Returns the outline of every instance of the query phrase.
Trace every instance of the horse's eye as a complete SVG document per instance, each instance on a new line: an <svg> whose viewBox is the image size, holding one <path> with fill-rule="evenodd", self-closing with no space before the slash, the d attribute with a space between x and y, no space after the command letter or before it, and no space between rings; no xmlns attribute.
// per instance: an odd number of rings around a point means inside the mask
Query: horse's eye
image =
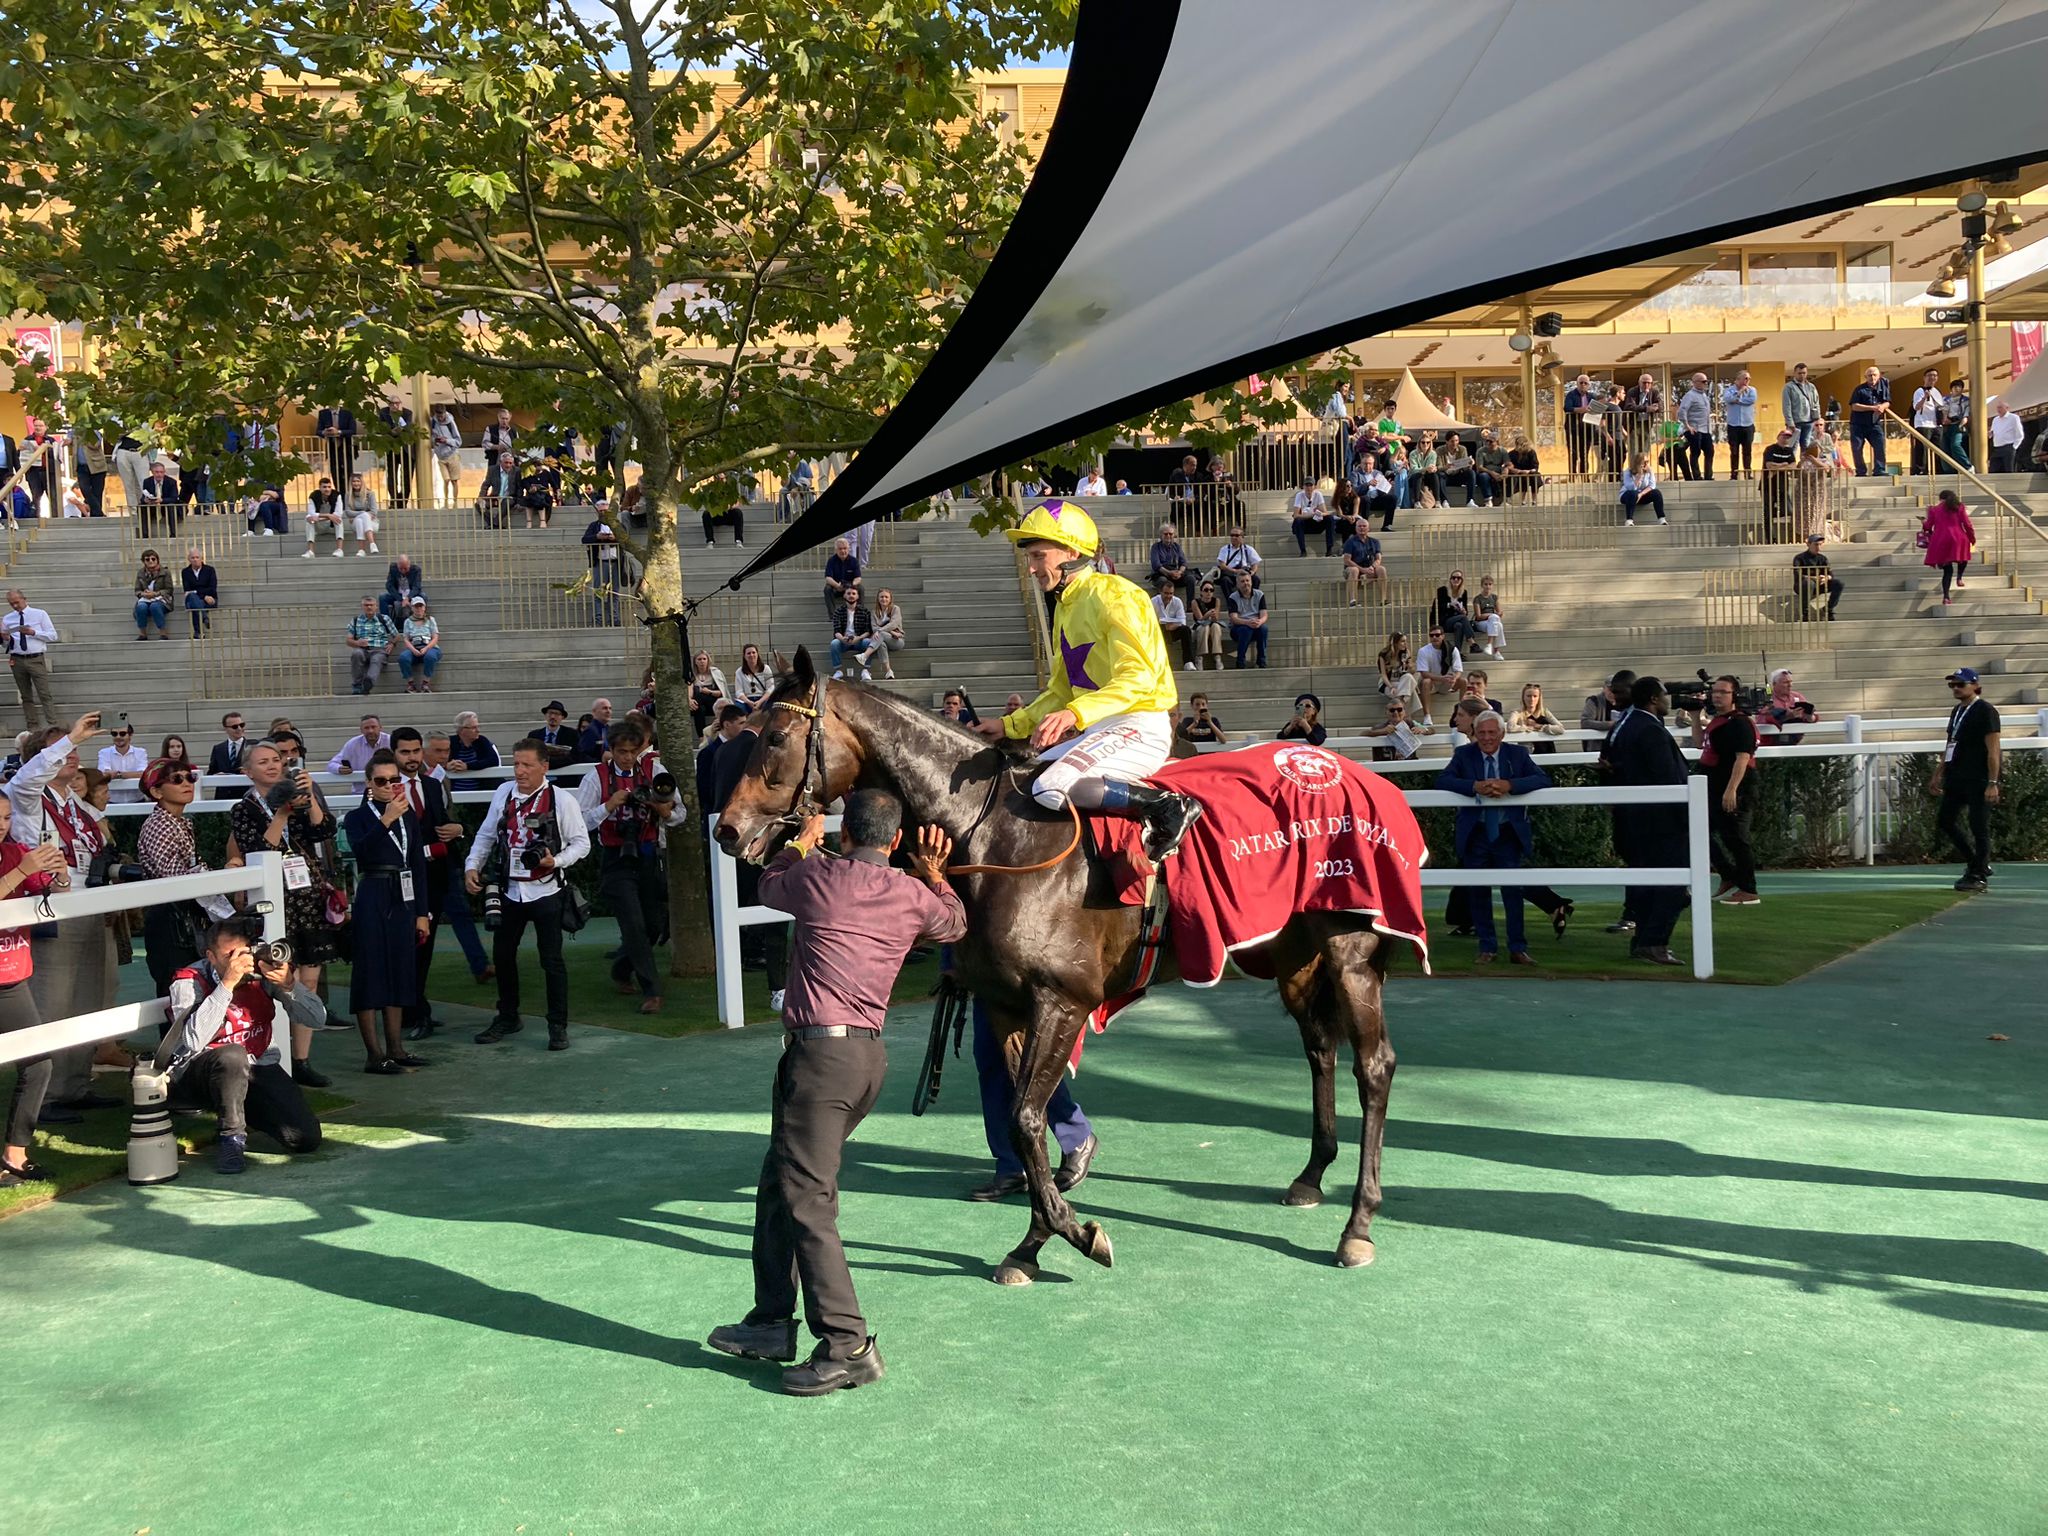
<svg viewBox="0 0 2048 1536"><path fill-rule="evenodd" d="M782 730L774 730L767 733L763 738L765 746L772 750L779 750L787 744L788 738L787 733Z"/></svg>

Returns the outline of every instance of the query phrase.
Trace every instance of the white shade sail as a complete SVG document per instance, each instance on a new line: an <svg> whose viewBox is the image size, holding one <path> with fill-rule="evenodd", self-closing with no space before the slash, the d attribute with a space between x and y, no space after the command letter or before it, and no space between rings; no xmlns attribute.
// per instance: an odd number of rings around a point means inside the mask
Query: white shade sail
<svg viewBox="0 0 2048 1536"><path fill-rule="evenodd" d="M946 485L1175 399L1366 336L1573 276L2048 155L2048 0L1713 0L1179 0L1083 0L1066 90L1023 205L981 285L919 379L831 489L747 569L760 568ZM1933 110L1939 132L1897 131Z"/></svg>

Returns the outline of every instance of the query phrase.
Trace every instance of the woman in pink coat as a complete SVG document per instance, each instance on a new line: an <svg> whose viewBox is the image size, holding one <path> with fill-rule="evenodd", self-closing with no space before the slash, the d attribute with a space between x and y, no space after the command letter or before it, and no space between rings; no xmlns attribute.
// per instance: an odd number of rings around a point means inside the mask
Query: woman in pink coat
<svg viewBox="0 0 2048 1536"><path fill-rule="evenodd" d="M1926 510L1921 531L1925 539L1924 564L1940 568L1942 575L1942 600L1944 607L1951 603L1951 584L1958 590L1964 586L1963 578L1975 541L1975 531L1966 509L1953 490L1942 490L1935 505Z"/></svg>

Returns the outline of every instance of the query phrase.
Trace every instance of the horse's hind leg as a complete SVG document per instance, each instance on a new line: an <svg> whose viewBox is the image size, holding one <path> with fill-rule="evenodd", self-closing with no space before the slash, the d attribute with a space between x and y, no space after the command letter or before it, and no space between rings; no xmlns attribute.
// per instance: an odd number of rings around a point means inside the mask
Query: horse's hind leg
<svg viewBox="0 0 2048 1536"><path fill-rule="evenodd" d="M1000 1284L1022 1284L1035 1278L1038 1254L1049 1237L1061 1236L1089 1258L1108 1267L1113 1260L1109 1239L1097 1223L1080 1224L1054 1183L1046 1145L1046 1109L1085 1023L1086 1012L1065 998L1038 998L1033 1021L1025 1033L1017 1074L1011 1124L1013 1142L1024 1168L1032 1205L1031 1223L1026 1239L1005 1258L995 1277Z"/></svg>
<svg viewBox="0 0 2048 1536"><path fill-rule="evenodd" d="M1324 947L1338 1021L1351 1038L1363 1120L1359 1172L1351 1215L1337 1249L1337 1264L1348 1268L1371 1264L1376 1255L1369 1228L1382 1200L1380 1165L1387 1107L1396 1061L1385 1027L1383 1009L1383 939L1372 933L1349 932L1329 935Z"/></svg>
<svg viewBox="0 0 2048 1536"><path fill-rule="evenodd" d="M1298 1024L1312 1079L1312 1115L1311 1150L1307 1164L1282 1197L1282 1204L1299 1207L1313 1207L1323 1203L1322 1176L1336 1157L1338 1147L1334 1093L1336 1031L1333 1000L1324 963L1319 954L1311 954L1306 962L1279 974L1280 999ZM1282 959L1294 960L1293 944L1284 946Z"/></svg>

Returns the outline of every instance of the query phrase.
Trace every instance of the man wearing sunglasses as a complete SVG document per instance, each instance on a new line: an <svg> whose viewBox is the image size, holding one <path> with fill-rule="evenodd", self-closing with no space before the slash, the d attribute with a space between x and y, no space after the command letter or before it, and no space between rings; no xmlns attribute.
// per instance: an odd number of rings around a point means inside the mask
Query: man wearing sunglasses
<svg viewBox="0 0 2048 1536"><path fill-rule="evenodd" d="M110 732L113 745L100 749L97 758L97 769L110 780L110 802L118 804L133 804L142 802L141 779L150 762L148 753L134 743L132 728L124 718L115 722Z"/></svg>
<svg viewBox="0 0 2048 1536"><path fill-rule="evenodd" d="M1929 793L1941 799L1938 825L1965 859L1965 871L1954 887L1957 891L1976 892L1987 890L1989 875L1989 806L1999 804L2002 760L1999 713L1982 696L1979 674L1972 668L1959 668L1945 678L1954 699L1943 752L1929 783ZM1967 816L1970 835L1965 839L1959 823Z"/></svg>
<svg viewBox="0 0 2048 1536"><path fill-rule="evenodd" d="M246 719L242 711L231 711L222 717L221 723L226 738L212 746L206 772L211 775L233 775L242 773L242 757L247 748ZM240 791L224 787L213 790L210 798L234 798Z"/></svg>

